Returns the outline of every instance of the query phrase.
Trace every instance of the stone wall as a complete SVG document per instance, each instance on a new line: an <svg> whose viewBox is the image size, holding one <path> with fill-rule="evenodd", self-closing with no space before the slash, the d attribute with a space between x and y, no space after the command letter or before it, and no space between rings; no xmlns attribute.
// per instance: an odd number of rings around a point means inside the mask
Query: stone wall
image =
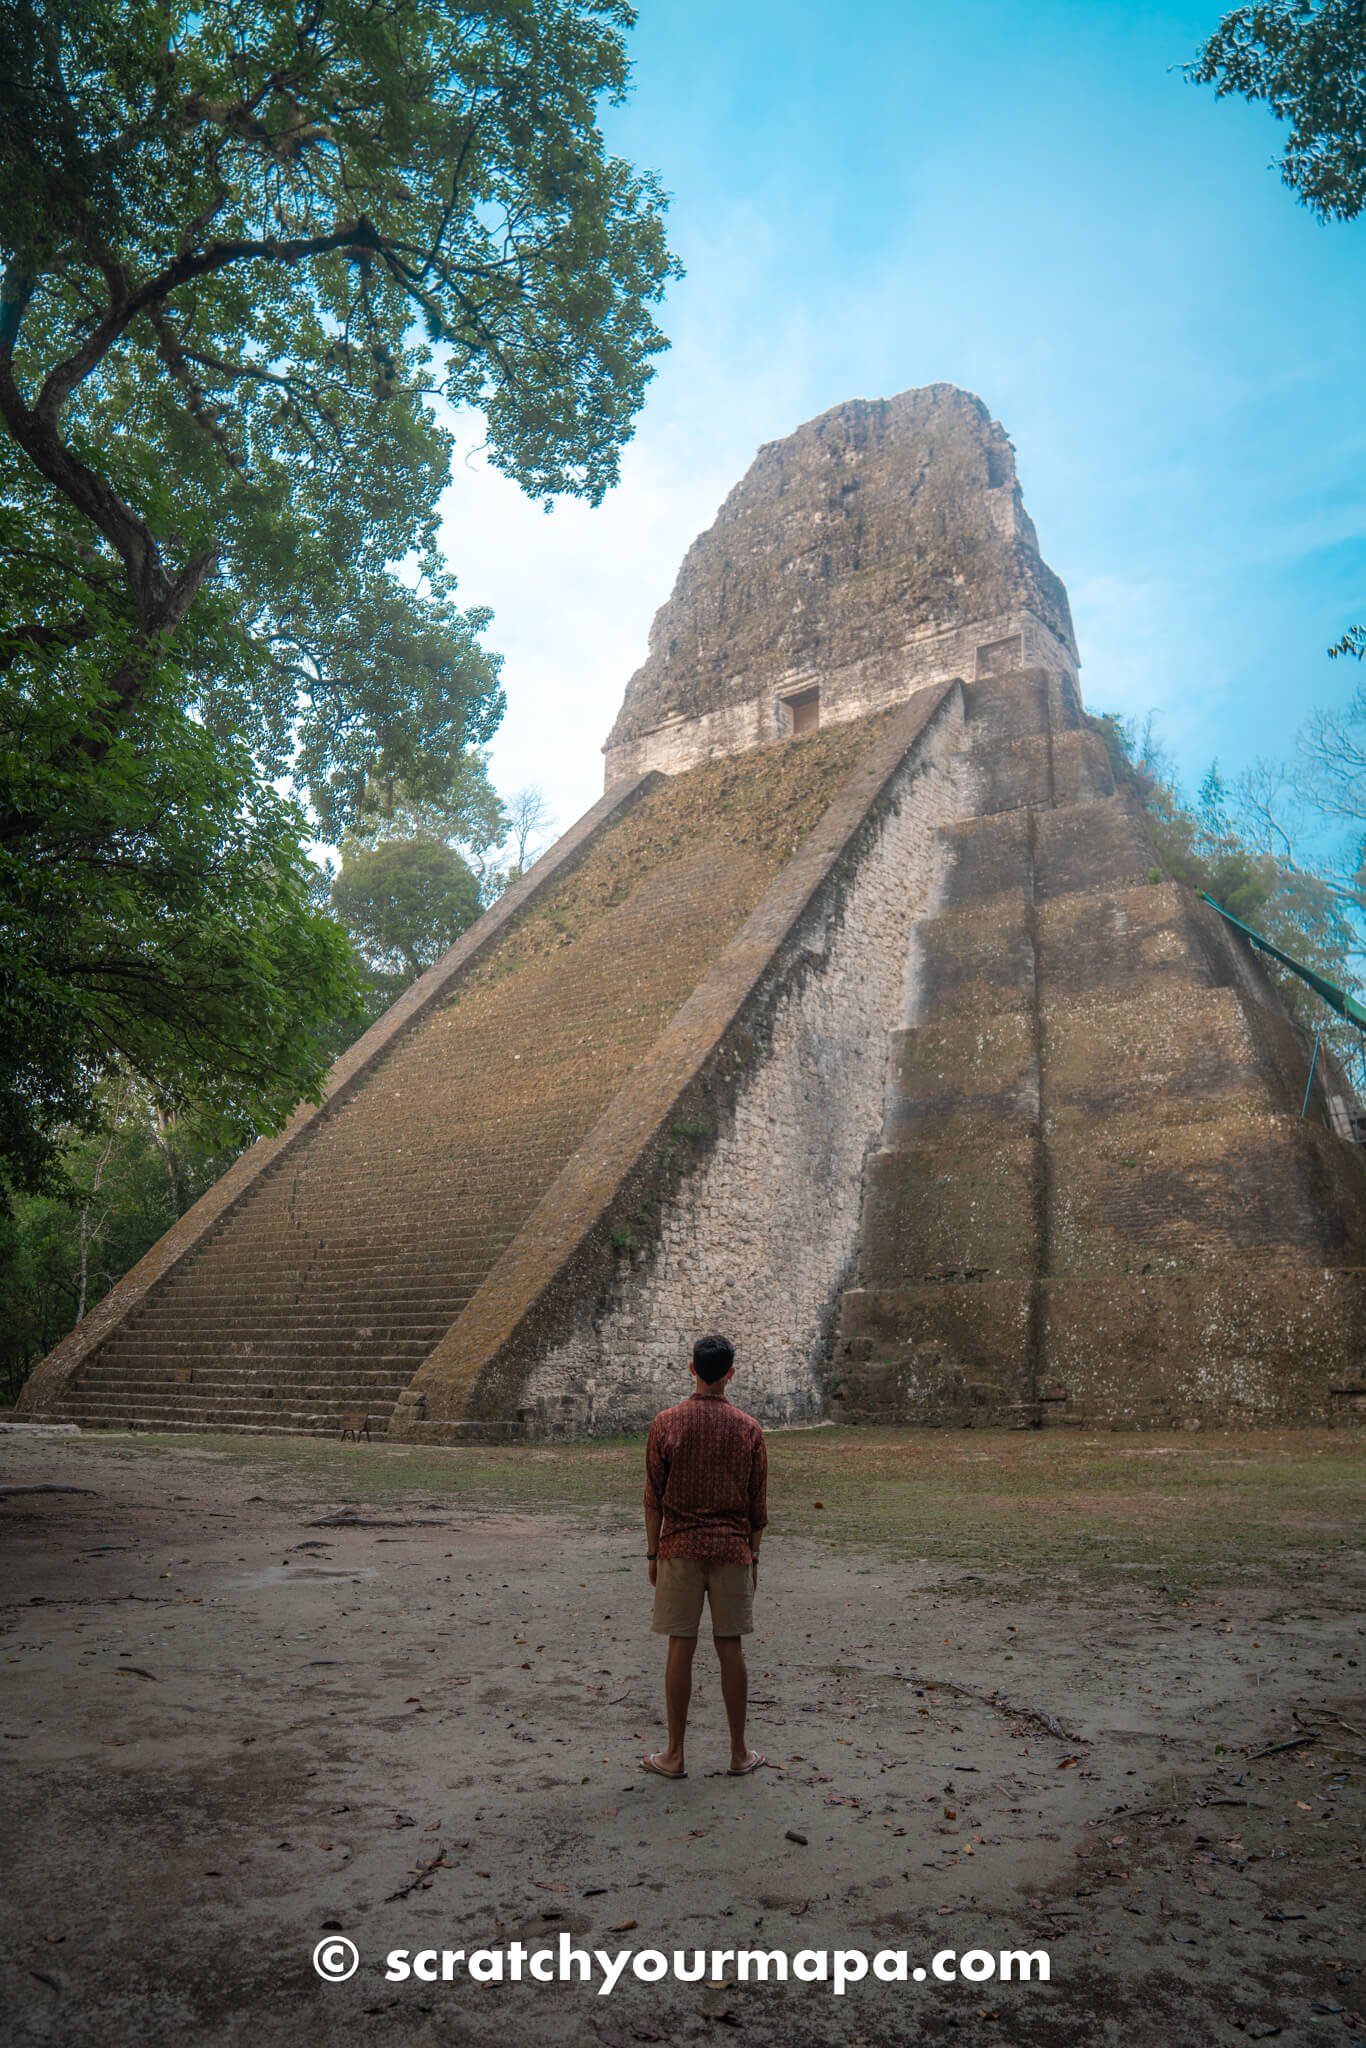
<svg viewBox="0 0 1366 2048"><path fill-rule="evenodd" d="M523 1224L634 1073L651 1071L650 1050L811 834L895 713L639 784L628 802L604 797L587 829L572 831L548 857L335 1069L326 1107L234 1169L94 1318L35 1377L32 1396L87 1426L131 1417L158 1427L326 1428L348 1410L369 1413L376 1429L519 1235Z"/></svg>
<svg viewBox="0 0 1366 2048"><path fill-rule="evenodd" d="M1065 589L1039 555L1036 533L1023 507L1011 443L978 397L940 383L881 401L848 401L764 448L682 563L673 592L652 623L647 659L630 681L606 748L608 785L646 765L673 772L713 753L738 751L780 736L783 696L814 684L822 689L822 718L858 717L942 678L979 676L979 650L995 648L997 666L1059 666L1075 674L1077 655Z"/></svg>
<svg viewBox="0 0 1366 2048"><path fill-rule="evenodd" d="M414 1029L423 1025L529 910L567 877L598 838L627 816L659 778L639 778L608 793L530 867L466 933L339 1057L328 1075L320 1101L301 1103L280 1133L258 1140L205 1192L36 1367L21 1391L17 1408L33 1416L55 1413L109 1338L123 1334L144 1309L159 1300L167 1283L233 1225L243 1205L262 1198L276 1203L295 1160L371 1081ZM290 1236L289 1200L273 1220L269 1235L277 1250ZM119 1401L112 1412L126 1416L137 1404ZM244 1275L250 1301L254 1275Z"/></svg>
<svg viewBox="0 0 1366 2048"><path fill-rule="evenodd" d="M687 1389L686 1364L694 1337L711 1328L730 1334L738 1349L737 1399L771 1424L815 1418L822 1410L821 1372L840 1289L856 1253L864 1157L881 1132L891 1035L913 1001L912 934L934 903L945 857L940 827L963 813L963 777L953 752L961 744L961 720L943 721L907 760L854 873L843 883L839 903L819 904L775 964L769 1014L753 1027L757 1040L708 1155L670 1192L651 1242L623 1253L605 1300L586 1302L577 1327L535 1365L522 1401L532 1434L589 1433L635 1426Z"/></svg>
<svg viewBox="0 0 1366 2048"><path fill-rule="evenodd" d="M1157 1425L1223 1420L1328 1421L1354 1414L1366 1392L1366 1176L1359 1147L1341 1141L1325 1076L1317 1076L1302 1117L1310 1053L1260 966L1212 910L1165 878L1137 791L1117 783L1097 732L1067 721L1049 676L1003 675L966 688L973 817L949 829L951 857L936 909L920 929L922 1008L897 1048L881 1147L867 1159L857 1273L843 1298L827 1392L836 1415L878 1422Z"/></svg>
<svg viewBox="0 0 1366 2048"><path fill-rule="evenodd" d="M1061 687L1076 695L1076 661L1072 648L1031 612L1017 610L960 626L926 626L897 648L838 667L793 670L766 683L758 693L697 715L677 714L652 729L606 743L605 784L609 791L652 770L674 775L708 759L744 752L783 737L792 727L785 700L814 686L818 689L821 726L861 718L901 702L919 690L939 682L1022 668L1049 668L1058 674Z"/></svg>

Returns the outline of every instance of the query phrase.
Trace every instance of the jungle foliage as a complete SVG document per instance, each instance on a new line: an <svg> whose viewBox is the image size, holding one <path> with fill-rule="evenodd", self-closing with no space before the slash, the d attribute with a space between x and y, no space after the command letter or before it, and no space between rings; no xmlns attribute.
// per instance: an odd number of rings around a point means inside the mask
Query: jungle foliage
<svg viewBox="0 0 1366 2048"><path fill-rule="evenodd" d="M0 642L0 1188L59 1188L69 1134L100 1128L111 1074L135 1074L167 1115L208 1116L223 1141L244 1142L318 1090L336 1040L362 1016L361 977L304 851L311 840L337 841L397 781L440 803L502 715L498 659L483 644L488 612L461 609L436 536L453 444L435 401L478 416L489 458L533 496L599 499L612 482L662 339L650 312L672 270L655 181L609 153L598 112L626 91L629 9L618 0L194 0L15 0L0 13L0 526L5 592Z"/></svg>

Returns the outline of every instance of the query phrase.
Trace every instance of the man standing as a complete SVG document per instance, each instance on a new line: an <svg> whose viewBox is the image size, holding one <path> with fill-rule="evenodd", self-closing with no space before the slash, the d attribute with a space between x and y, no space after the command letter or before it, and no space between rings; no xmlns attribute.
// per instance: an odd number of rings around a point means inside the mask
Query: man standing
<svg viewBox="0 0 1366 2048"><path fill-rule="evenodd" d="M747 1746L747 1675L740 1637L751 1631L761 1533L766 1524L767 1451L759 1423L729 1402L725 1389L734 1372L734 1347L722 1336L706 1336L695 1342L691 1370L695 1384L691 1397L661 1412L652 1423L647 1444L644 1504L649 1581L655 1589L652 1631L669 1636L666 1670L667 1749L641 1758L643 1770L672 1779L685 1777L684 1745L694 1656L705 1597L709 1607L730 1734L730 1773L743 1776L767 1761Z"/></svg>

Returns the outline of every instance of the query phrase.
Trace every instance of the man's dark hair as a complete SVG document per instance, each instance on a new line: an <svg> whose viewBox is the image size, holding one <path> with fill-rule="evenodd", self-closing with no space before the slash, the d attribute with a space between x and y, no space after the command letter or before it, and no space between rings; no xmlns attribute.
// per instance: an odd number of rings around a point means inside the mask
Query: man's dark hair
<svg viewBox="0 0 1366 2048"><path fill-rule="evenodd" d="M732 1367L734 1360L734 1348L728 1339L719 1335L708 1335L700 1338L695 1342L693 1352L693 1364L699 1377L709 1384L719 1381Z"/></svg>

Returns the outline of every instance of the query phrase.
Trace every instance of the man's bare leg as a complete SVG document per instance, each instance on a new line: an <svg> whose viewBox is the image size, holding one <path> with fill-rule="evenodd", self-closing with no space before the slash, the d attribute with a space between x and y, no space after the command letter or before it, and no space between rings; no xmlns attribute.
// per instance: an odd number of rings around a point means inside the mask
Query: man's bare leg
<svg viewBox="0 0 1366 2048"><path fill-rule="evenodd" d="M747 1674L741 1636L714 1637L720 1668L721 1688L729 1726L731 1747L730 1768L737 1771L748 1767L753 1753L748 1746L746 1733L747 1711Z"/></svg>
<svg viewBox="0 0 1366 2048"><path fill-rule="evenodd" d="M654 1756L653 1761L662 1772L681 1774L685 1768L685 1740L692 1685L692 1665L697 1639L691 1636L671 1635L668 1640L665 1686L668 1732L668 1747Z"/></svg>

